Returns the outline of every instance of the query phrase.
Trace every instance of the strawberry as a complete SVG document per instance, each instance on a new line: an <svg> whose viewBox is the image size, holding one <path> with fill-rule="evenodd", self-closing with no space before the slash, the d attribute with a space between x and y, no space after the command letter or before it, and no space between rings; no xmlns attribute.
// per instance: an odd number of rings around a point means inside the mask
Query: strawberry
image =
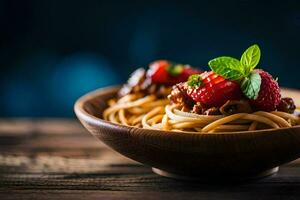
<svg viewBox="0 0 300 200"><path fill-rule="evenodd" d="M186 81L190 75L198 73L200 73L200 71L190 67L191 66L185 65L172 63L168 61L164 60L159 60L150 64L149 69L147 73L147 77L151 78L152 83L167 85L173 85L177 83Z"/></svg>
<svg viewBox="0 0 300 200"><path fill-rule="evenodd" d="M257 110L270 111L274 111L279 104L281 100L281 98L280 89L278 84L269 73L262 70L254 70L255 72L259 74L261 78L261 82L260 89L258 95L259 96L255 99L250 101L250 104Z"/></svg>
<svg viewBox="0 0 300 200"><path fill-rule="evenodd" d="M229 100L233 100L240 99L242 95L239 84L235 81L227 80L212 71L208 72L205 72L199 75L193 75L189 77L188 84L190 87L188 94L193 100L202 104L206 107L220 107Z"/></svg>
<svg viewBox="0 0 300 200"><path fill-rule="evenodd" d="M170 64L168 61L164 60L159 60L150 64L149 69L147 72L147 76L150 77L152 82L154 83L158 83L162 84L168 82L169 76L167 69Z"/></svg>
<svg viewBox="0 0 300 200"><path fill-rule="evenodd" d="M254 44L244 51L239 61L238 59L226 56L217 57L217 58L210 60L208 64L213 71L218 74L229 80L237 80L240 84L241 90L246 98L248 98L251 105L254 110L272 111L276 109L280 102L281 95L280 94L280 89L277 82L273 78L270 74L262 70L253 70L259 63L261 54L260 49L258 45Z"/></svg>
<svg viewBox="0 0 300 200"><path fill-rule="evenodd" d="M176 81L178 82L176 83L183 82L184 82L188 80L189 76L193 75L194 74L199 74L202 72L189 66L185 66L183 69L182 73L179 75Z"/></svg>

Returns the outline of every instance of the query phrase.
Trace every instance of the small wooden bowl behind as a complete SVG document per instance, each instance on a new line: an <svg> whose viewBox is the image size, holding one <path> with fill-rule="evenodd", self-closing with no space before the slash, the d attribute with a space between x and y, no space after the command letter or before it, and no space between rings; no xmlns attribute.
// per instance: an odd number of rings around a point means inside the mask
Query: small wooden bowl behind
<svg viewBox="0 0 300 200"><path fill-rule="evenodd" d="M94 91L80 98L75 105L75 113L81 122L93 135L118 152L125 156L149 166L153 167L155 172L161 175L177 178L182 178L195 179L193 178L208 179L226 177L234 178L236 177L243 178L263 176L269 175L277 171L279 165L286 163L300 157L300 126L296 126L291 128L273 129L257 131L227 133L201 134L181 133L177 132L153 130L130 127L112 123L101 119L101 115L103 111L107 106L106 101L111 98L116 94L118 87L111 87ZM285 90L286 92L299 95L299 93L291 90Z"/></svg>

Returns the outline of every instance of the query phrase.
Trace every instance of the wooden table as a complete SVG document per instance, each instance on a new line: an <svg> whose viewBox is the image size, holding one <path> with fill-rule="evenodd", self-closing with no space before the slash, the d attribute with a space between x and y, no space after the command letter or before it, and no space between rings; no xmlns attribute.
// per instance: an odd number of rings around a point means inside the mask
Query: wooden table
<svg viewBox="0 0 300 200"><path fill-rule="evenodd" d="M37 120L23 119L1 119L0 124L0 199L101 199L190 199L223 199L300 199L300 160L282 166L278 174L259 181L235 184L210 184L191 182L182 182L160 177L152 172L150 168L128 159L112 151L99 141L92 137L76 120L58 119L41 119Z"/></svg>

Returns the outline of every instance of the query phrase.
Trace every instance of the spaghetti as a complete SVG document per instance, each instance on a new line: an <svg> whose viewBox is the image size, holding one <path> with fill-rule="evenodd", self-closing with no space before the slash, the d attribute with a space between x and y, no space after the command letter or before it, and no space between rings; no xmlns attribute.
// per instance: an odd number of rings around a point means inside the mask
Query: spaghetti
<svg viewBox="0 0 300 200"><path fill-rule="evenodd" d="M245 51L240 61L230 57L221 57L213 59L208 63L212 71L202 73L186 65L175 64L164 60L157 61L151 64L147 72L143 69L139 69L134 72L128 81L119 92L119 98L112 99L107 102L109 106L103 113L103 118L112 122L130 126L151 129L197 133L210 133L244 131L250 131L273 128L278 128L291 127L296 125L300 125L300 118L294 114L296 107L292 98L286 97L282 98L280 92L279 86L277 82L268 72L261 70L253 70L258 63L260 56L255 56L252 52L260 53L258 45L253 45ZM253 64L251 59L257 59Z"/></svg>
<svg viewBox="0 0 300 200"><path fill-rule="evenodd" d="M177 131L196 132L203 133L226 132L254 130L269 128L273 128L290 127L299 124L299 117L288 113L277 111L270 112L258 111L250 114L248 113L239 113L227 116L223 115L200 115L198 114L185 112L180 110L177 105L169 105L169 99L157 99L154 95L150 95L142 97L141 94L129 94L116 101L115 99L109 100L109 107L103 113L104 119L112 122L130 126L140 127L144 128Z"/></svg>
<svg viewBox="0 0 300 200"><path fill-rule="evenodd" d="M179 64L164 60L159 60L150 64L149 69L147 70L140 68L134 71L131 75L126 84L125 83L118 93L118 97L110 100L108 102L109 107L103 112L103 118L112 122L130 126L142 127L142 122L143 118L149 116L154 117L147 123L156 124L162 119L164 112L164 107L171 102L166 98L169 94L174 84L181 82L186 81L189 76L194 74L202 72L187 65ZM156 116L151 115L153 112Z"/></svg>
<svg viewBox="0 0 300 200"><path fill-rule="evenodd" d="M225 132L242 131L262 129L269 128L276 128L289 127L299 124L299 117L288 113L276 111L272 112L258 111L250 114L248 113L241 113L233 114L228 116L222 115L200 115L198 114L185 112L180 110L177 105L167 105L165 108L165 114L160 118L164 119L157 123L152 123L153 119L157 114L161 114L161 110L153 110L154 112L150 115L146 115L142 120L142 124L144 128L177 131L198 132L202 133Z"/></svg>
<svg viewBox="0 0 300 200"><path fill-rule="evenodd" d="M123 97L118 100L112 99L108 101L109 107L103 113L103 118L112 122L131 126L142 127L142 119L148 114L159 109L159 112L155 112L156 116L150 121L147 123L157 123L162 117L164 113L164 107L169 103L169 99L158 99L155 95L151 95L143 96L144 95L139 93L137 94L129 94Z"/></svg>

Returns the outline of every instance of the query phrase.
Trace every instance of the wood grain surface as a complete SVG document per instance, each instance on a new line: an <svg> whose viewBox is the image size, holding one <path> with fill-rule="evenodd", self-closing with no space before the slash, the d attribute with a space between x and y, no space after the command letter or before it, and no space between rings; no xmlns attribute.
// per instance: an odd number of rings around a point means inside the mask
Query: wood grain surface
<svg viewBox="0 0 300 200"><path fill-rule="evenodd" d="M265 179L250 182L218 184L195 182L182 182L160 177L152 172L150 168L139 164L116 153L94 138L75 120L57 119L1 119L0 124L0 199L164 199L168 198L177 199L281 199L300 199L300 159L281 167L279 173Z"/></svg>

